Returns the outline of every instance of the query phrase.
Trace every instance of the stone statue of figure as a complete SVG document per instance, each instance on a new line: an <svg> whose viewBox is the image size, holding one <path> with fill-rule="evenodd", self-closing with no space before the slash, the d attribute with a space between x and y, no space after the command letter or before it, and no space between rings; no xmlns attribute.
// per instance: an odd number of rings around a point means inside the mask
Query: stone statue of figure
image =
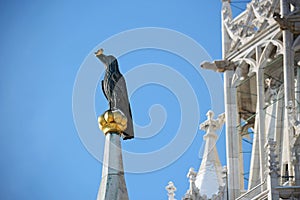
<svg viewBox="0 0 300 200"><path fill-rule="evenodd" d="M110 55L107 56L103 54L103 49L99 49L95 54L97 58L101 60L105 67L105 76L103 81L102 79L102 89L105 96L109 103L109 109L112 111L119 110L126 116L127 120L127 126L126 130L122 132L122 136L124 140L133 138L134 136L133 124L132 120L132 116L130 104L128 98L126 83L124 78L122 74L120 73L117 60L114 56Z"/></svg>

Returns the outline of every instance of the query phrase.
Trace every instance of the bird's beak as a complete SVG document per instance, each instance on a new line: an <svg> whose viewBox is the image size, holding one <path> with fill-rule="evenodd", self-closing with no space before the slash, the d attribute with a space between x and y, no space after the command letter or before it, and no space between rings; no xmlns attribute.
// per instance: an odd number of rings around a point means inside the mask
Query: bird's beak
<svg viewBox="0 0 300 200"><path fill-rule="evenodd" d="M103 49L100 49L97 51L93 53L97 56L101 56L99 55L103 54Z"/></svg>

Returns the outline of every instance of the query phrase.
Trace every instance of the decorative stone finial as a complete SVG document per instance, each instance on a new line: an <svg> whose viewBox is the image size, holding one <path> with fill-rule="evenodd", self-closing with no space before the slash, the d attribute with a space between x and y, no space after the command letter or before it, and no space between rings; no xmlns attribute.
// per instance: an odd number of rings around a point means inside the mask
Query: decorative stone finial
<svg viewBox="0 0 300 200"><path fill-rule="evenodd" d="M168 193L168 198L169 196L168 200L175 200L174 196L175 198L175 192L177 189L174 185L172 181L170 181L166 187L166 189Z"/></svg>
<svg viewBox="0 0 300 200"><path fill-rule="evenodd" d="M105 112L103 112L105 113L98 117L98 121L99 127L104 133L105 135L110 132L120 133L121 134L127 127L127 119L125 115L119 110L112 110L114 111L109 110Z"/></svg>
<svg viewBox="0 0 300 200"><path fill-rule="evenodd" d="M189 177L190 182L195 182L197 174L194 170L195 169L191 167L189 170L189 171L187 175L188 179Z"/></svg>
<svg viewBox="0 0 300 200"><path fill-rule="evenodd" d="M206 115L208 120L212 120L214 116L214 112L210 110L209 110Z"/></svg>
<svg viewBox="0 0 300 200"><path fill-rule="evenodd" d="M227 173L228 169L227 171L227 166L223 166L222 170L222 174L223 184L226 185L227 183Z"/></svg>
<svg viewBox="0 0 300 200"><path fill-rule="evenodd" d="M269 174L273 174L279 177L279 173L280 169L278 165L279 165L279 162L277 161L276 148L276 141L273 140L275 139L269 139L266 145L268 153L268 160Z"/></svg>
<svg viewBox="0 0 300 200"><path fill-rule="evenodd" d="M186 193L184 198L187 199L197 199L197 198L200 194L199 195L199 190L196 186L195 183L197 175L197 173L193 170L195 169L191 167L188 172L187 176L189 179L190 184L189 188Z"/></svg>
<svg viewBox="0 0 300 200"><path fill-rule="evenodd" d="M205 122L201 123L199 128L201 129L199 130L203 130L208 132L212 131L216 131L216 130L220 129L220 128L223 124L225 121L225 113L219 115L217 119L215 120L213 119L214 115L214 112L210 110L209 110L206 115L207 116L207 120Z"/></svg>
<svg viewBox="0 0 300 200"><path fill-rule="evenodd" d="M294 111L295 107L293 101L289 100L291 101L288 101L288 105L286 107L287 111L288 109L288 114L292 115Z"/></svg>

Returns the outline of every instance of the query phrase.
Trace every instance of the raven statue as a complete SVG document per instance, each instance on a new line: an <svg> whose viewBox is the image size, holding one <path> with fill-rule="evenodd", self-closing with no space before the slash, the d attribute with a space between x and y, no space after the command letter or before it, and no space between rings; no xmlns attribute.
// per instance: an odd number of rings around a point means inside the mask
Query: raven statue
<svg viewBox="0 0 300 200"><path fill-rule="evenodd" d="M101 60L105 67L105 73L104 80L102 80L102 89L105 96L109 103L110 110L121 110L127 118L127 126L126 130L121 134L124 140L133 138L134 136L133 124L132 120L132 116L130 104L128 98L126 83L124 78L122 74L120 73L117 60L114 56L110 55L107 56L103 54L103 49L99 49L95 54L97 58Z"/></svg>

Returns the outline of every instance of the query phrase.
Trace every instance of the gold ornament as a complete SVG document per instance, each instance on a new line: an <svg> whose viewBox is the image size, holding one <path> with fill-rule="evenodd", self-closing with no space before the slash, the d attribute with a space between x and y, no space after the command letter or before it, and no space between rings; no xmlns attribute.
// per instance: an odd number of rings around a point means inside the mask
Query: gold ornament
<svg viewBox="0 0 300 200"><path fill-rule="evenodd" d="M110 132L118 133L121 134L127 127L127 119L125 115L119 110L113 110L115 111L108 110L98 117L98 122L99 128L103 131L105 135Z"/></svg>

